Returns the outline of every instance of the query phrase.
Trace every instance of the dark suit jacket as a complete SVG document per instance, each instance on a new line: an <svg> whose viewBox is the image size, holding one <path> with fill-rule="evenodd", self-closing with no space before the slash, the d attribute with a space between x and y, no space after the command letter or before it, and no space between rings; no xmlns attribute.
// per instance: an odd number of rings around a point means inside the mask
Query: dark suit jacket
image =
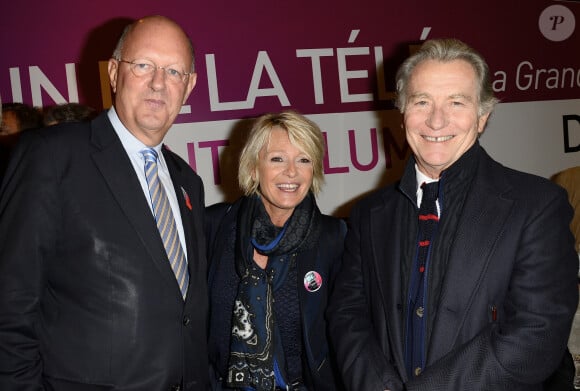
<svg viewBox="0 0 580 391"><path fill-rule="evenodd" d="M343 248L342 243L346 233L346 225L343 221L333 217L321 215L321 234L318 244L313 248L296 254L296 260L298 279L298 296L302 329L303 380L309 390L326 391L337 391L342 389L338 379L335 363L329 349L325 311L333 279L339 266ZM240 204L238 200L230 209L229 204L216 204L207 208L206 219L206 235L208 243L210 266L209 280L211 299L211 305L209 349L210 360L217 377L225 377L229 348L230 322L221 320L231 318L239 281L236 277L228 292L216 291L221 288L219 280L223 281L227 274L235 274L233 250L237 217ZM303 278L310 270L320 273L323 283L316 292L308 292L304 286ZM221 390L221 385L216 384L213 389ZM221 272L222 276L215 276ZM223 272L230 269L229 273Z"/></svg>
<svg viewBox="0 0 580 391"><path fill-rule="evenodd" d="M542 390L541 382L553 372L563 356L578 298L577 274L578 262L571 233L568 227L572 214L564 192L544 179L511 170L497 164L476 144L479 160L472 186L467 193L463 210L458 218L454 238L436 238L449 241L449 254L438 305L432 316L426 366L420 376L408 380L404 361L405 315L406 292L402 289L401 266L407 250L403 248L411 231L408 227L416 216L415 184L406 196L398 185L389 186L366 198L353 208L342 267L333 293L329 310L330 334L347 388L356 391L403 390ZM412 158L403 179L415 183Z"/></svg>
<svg viewBox="0 0 580 391"><path fill-rule="evenodd" d="M165 149L164 154L178 199L185 232L190 279L187 298L184 302L169 263L155 222L131 163L107 116L105 112L90 123L64 125L33 132L24 137L16 151L3 183L0 201L0 387L3 391L28 389L69 390L167 390L171 389L204 390L207 380L206 324L207 300L205 247L202 220L204 204L203 186L200 179L182 159Z"/></svg>

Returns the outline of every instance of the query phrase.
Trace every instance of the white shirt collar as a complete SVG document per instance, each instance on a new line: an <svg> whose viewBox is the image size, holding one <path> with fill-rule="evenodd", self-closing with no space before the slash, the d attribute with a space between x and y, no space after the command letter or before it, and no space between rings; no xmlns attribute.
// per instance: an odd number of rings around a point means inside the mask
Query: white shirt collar
<svg viewBox="0 0 580 391"><path fill-rule="evenodd" d="M108 116L112 124L114 129L121 141L126 152L131 156L136 154L140 156L140 151L148 147L134 136L123 124L119 118L113 105L108 112ZM153 147L160 156L161 154L161 149L162 143L161 143Z"/></svg>
<svg viewBox="0 0 580 391"><path fill-rule="evenodd" d="M422 173L419 169L417 165L418 164L415 164L415 168L417 185L417 194L422 193L421 186L424 183L438 182L438 179L434 179Z"/></svg>

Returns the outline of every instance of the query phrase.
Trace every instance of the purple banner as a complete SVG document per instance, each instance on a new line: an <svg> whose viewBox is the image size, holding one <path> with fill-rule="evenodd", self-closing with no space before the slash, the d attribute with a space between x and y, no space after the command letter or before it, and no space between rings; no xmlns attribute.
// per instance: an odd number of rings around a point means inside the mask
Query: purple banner
<svg viewBox="0 0 580 391"><path fill-rule="evenodd" d="M123 27L130 20L147 14L160 13L175 19L191 36L196 48L198 83L177 122L191 122L243 118L267 111L274 111L289 107L310 114L368 111L392 108L394 71L413 46L428 38L458 37L478 49L488 59L494 78L494 89L503 102L518 102L578 98L580 94L580 35L574 26L580 12L580 2L533 0L524 3L491 0L475 8L472 3L463 1L323 1L272 2L268 1L233 2L220 0L209 2L163 1L142 0L117 2L108 1L94 2L11 2L4 5L0 39L0 94L3 101L22 101L38 106L79 101L100 109L110 104L106 62Z"/></svg>

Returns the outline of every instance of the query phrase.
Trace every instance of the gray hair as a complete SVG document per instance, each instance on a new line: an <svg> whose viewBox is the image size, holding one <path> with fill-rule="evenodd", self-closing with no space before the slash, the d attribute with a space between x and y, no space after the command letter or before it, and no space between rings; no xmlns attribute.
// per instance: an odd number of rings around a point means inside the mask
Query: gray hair
<svg viewBox="0 0 580 391"><path fill-rule="evenodd" d="M402 63L397 72L396 79L397 98L395 104L402 114L406 109L408 81L415 67L423 61L432 60L443 62L448 62L456 60L464 60L472 66L476 74L478 89L478 115L481 116L491 112L498 100L494 95L489 68L485 60L479 53L469 46L461 41L456 39L435 39L426 41L417 52L413 54Z"/></svg>

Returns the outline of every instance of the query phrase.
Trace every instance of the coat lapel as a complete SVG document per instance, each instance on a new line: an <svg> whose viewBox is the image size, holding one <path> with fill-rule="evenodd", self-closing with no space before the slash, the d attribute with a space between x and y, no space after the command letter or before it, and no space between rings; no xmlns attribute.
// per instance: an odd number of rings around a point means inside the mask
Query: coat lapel
<svg viewBox="0 0 580 391"><path fill-rule="evenodd" d="M374 267L376 271L375 276L369 276L377 279L376 284L379 290L379 298L386 314L385 325L376 324L376 332L380 334L387 333L378 338L379 342L388 340L390 347L382 346L383 351L391 351L397 367L404 368L404 360L403 347L401 343L404 339L404 325L402 321L404 304L402 294L400 261L404 254L401 247L402 235L408 231L401 228L400 223L407 219L402 215L404 208L391 205L399 197L390 197L384 196L382 205L373 209L370 214L370 230L369 235L371 258L375 263Z"/></svg>
<svg viewBox="0 0 580 391"><path fill-rule="evenodd" d="M431 361L451 350L461 332L465 320L469 315L469 307L474 296L479 293L479 284L485 273L494 273L487 268L494 248L494 241L499 237L508 219L513 207L513 201L501 196L512 186L502 181L502 176L500 172L493 172L493 164L489 164L491 159L487 156L476 174L476 179L465 203L463 213L459 221L455 239L451 249L441 293L440 306L437 310L437 315L430 340L430 346L428 358L428 366Z"/></svg>
<svg viewBox="0 0 580 391"><path fill-rule="evenodd" d="M204 242L199 238L203 238L202 225L201 226L202 217L199 212L201 201L199 199L201 189L192 189L185 177L180 167L176 162L174 156L163 146L163 152L173 184L179 206L187 250L188 269L190 274L190 285L187 292L191 292L192 285L197 280L192 276L197 276L203 272L199 267L204 263L195 261L204 258L203 248Z"/></svg>
<svg viewBox="0 0 580 391"><path fill-rule="evenodd" d="M315 362L313 354L313 347L317 345L317 341L311 340L314 338L320 338L321 334L316 330L311 329L316 323L316 317L324 313L325 309L322 300L323 297L322 292L315 293L311 293L304 287L304 276L311 271L321 272L318 268L316 261L320 259L317 247L297 255L296 263L297 267L297 285L302 323L305 345L305 353L311 362ZM322 274L322 284L325 285L323 289L327 289L328 279L326 275Z"/></svg>
<svg viewBox="0 0 580 391"><path fill-rule="evenodd" d="M169 262L154 219L141 188L139 181L134 171L133 166L112 126L105 112L92 122L92 141L98 150L92 154L92 158L114 197L138 235L145 249L151 256L152 260L166 281L175 288L179 295L179 288Z"/></svg>

